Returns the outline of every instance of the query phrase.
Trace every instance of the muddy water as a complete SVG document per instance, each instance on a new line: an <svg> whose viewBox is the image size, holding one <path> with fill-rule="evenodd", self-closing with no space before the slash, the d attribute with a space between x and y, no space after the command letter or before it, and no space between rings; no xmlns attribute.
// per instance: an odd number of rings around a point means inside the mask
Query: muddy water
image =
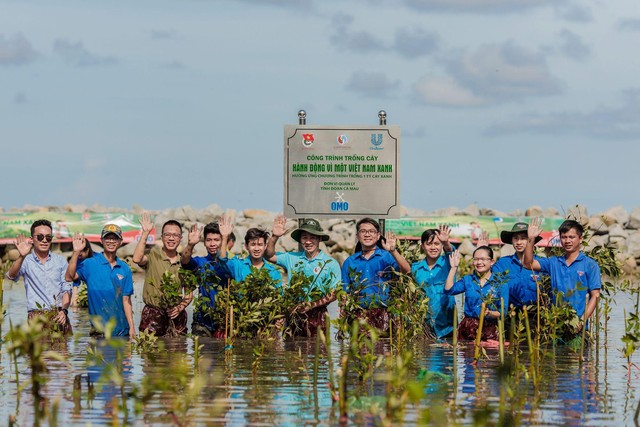
<svg viewBox="0 0 640 427"><path fill-rule="evenodd" d="M264 343L253 341L237 341L225 353L225 342L214 339L199 339L202 346L198 375L194 375L194 340L189 337L163 340L165 351L143 355L125 348L120 352L105 345L99 348L106 363L122 368L109 378L109 365L88 366L89 324L85 310L70 312L75 335L57 350L66 356L67 363L50 359L45 392L47 408L58 407L56 418L59 425L98 425L120 423L135 425L175 425L181 423L196 425L335 425L339 422L337 405L333 405L328 385L328 362L322 346L315 382L315 340ZM487 355L477 367L472 366L473 348L461 344L455 352L449 342L432 343L418 342L410 349L415 353L407 378L414 379L428 371L431 379L424 389L425 395L418 404L407 404L401 418L408 426L430 418L436 424L472 424L475 417L485 416L492 424L498 420L500 403L511 393L519 397L516 411L522 424L553 425L614 425L633 424L633 416L640 397L638 392L640 371L633 367L629 375L626 361L621 354L624 310L632 311L634 302L627 294L617 296L606 336L601 330L598 346L587 348L582 364L575 350L564 347L547 350L542 360L543 368L537 387L520 372L518 385L501 386L497 349L486 349ZM18 359L18 387L14 365L3 343L0 365L0 424L5 424L13 416L19 425L34 425L34 409L28 382L30 370L26 360ZM361 396L350 401L349 425L377 424L381 418L371 414L384 413L386 386L380 378L356 388L357 379L350 377L349 393ZM23 286L4 283L4 299L7 315L2 326L3 335L8 330L10 321L17 324L27 319ZM334 339L330 356L337 368L343 349ZM143 302L134 296L135 321L137 325ZM388 342L382 341L376 350L381 354L389 351ZM257 361L253 351L262 344L263 356ZM523 353L518 357L527 362L529 354ZM640 366L640 354L631 360ZM80 385L74 394L74 378Z"/></svg>

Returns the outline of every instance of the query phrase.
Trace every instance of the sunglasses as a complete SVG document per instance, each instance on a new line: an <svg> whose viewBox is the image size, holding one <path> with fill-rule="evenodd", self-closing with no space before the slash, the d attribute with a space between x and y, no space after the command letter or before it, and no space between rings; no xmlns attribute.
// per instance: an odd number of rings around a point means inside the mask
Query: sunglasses
<svg viewBox="0 0 640 427"><path fill-rule="evenodd" d="M53 236L49 234L45 235L43 234L39 234L34 237L40 242L42 242L46 240L46 242L50 242L53 240Z"/></svg>

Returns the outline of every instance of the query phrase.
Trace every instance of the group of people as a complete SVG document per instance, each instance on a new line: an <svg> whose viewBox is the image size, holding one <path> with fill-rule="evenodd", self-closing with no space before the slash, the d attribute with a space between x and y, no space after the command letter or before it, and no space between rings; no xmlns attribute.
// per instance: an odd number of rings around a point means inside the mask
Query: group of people
<svg viewBox="0 0 640 427"><path fill-rule="evenodd" d="M425 258L410 265L396 247L397 238L393 232L382 233L381 225L373 218L364 218L356 223L357 244L354 253L341 265L320 247L329 238L317 220L306 217L290 235L301 246L298 252L276 252L276 241L288 232L287 220L282 214L275 218L271 233L259 228L250 228L243 239L247 257L231 256L229 242L233 235L234 224L226 215L202 228L195 224L189 229L186 246L179 252L183 234L182 225L174 220L165 221L160 231L161 246L155 246L147 253L146 242L155 225L146 212L139 219L142 231L131 260L146 271L142 293L143 307L138 328L134 326L131 296L134 291L131 269L116 253L123 241L121 228L113 223L105 225L101 234L102 252L88 256L88 243L81 233L73 235L73 254L69 260L50 251L53 238L51 222L44 219L33 222L30 237L18 235L15 242L19 255L5 276L14 281L24 277L29 318L51 311L56 324L63 333L71 332L68 311L74 282L84 281L87 285L89 314L104 322L116 321L111 336L135 337L137 331L146 331L161 336L167 333L170 324L179 334L187 333L187 308L193 301L193 291L184 287L179 303L171 307L162 307L163 289L160 285L168 276L180 282L180 269L190 270L200 278L198 292L209 308L214 306L217 289L226 287L229 280L242 281L256 269L266 269L276 286L282 286L282 269L290 280L295 273L302 273L310 278L305 294L293 311L304 316L307 325L303 333L314 336L318 328L324 328L328 304L336 300L340 288L354 298L361 309L361 317L378 329L385 331L391 321L387 308L389 290L397 274L410 274L428 297L429 313L425 324L437 338L448 338L454 333L454 295L464 293L464 315L457 332L461 340L475 339L483 306L484 322L481 339L497 339L497 320L505 316L510 304L517 310L537 303L540 273L549 275L554 298L564 298L581 319L588 319L595 309L600 290L600 271L596 262L581 252L583 228L577 221L567 220L558 228L564 255L545 258L534 255L534 246L540 240L541 220L535 219L528 223L516 223L511 231L503 231L500 236L503 243L513 245L515 253L495 261L493 252L485 238L481 238L473 254L473 273L457 278L461 256L450 243L450 228L445 225L423 232L420 245ZM202 305L194 309L191 333L223 338L225 325L216 324ZM207 256L193 256L193 249L203 239Z"/></svg>

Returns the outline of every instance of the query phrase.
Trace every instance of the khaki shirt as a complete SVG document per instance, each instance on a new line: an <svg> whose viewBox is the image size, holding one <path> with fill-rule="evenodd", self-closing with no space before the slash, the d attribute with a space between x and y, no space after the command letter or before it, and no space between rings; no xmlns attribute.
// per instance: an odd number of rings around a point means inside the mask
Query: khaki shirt
<svg viewBox="0 0 640 427"><path fill-rule="evenodd" d="M151 250L147 256L148 260L147 264L143 267L146 271L145 276L145 282L143 288L143 300L145 304L156 307L160 307L160 298L162 294L161 287L163 274L168 271L174 275L178 279L178 272L181 266L179 255L175 262L171 262L169 258L161 248L157 246Z"/></svg>

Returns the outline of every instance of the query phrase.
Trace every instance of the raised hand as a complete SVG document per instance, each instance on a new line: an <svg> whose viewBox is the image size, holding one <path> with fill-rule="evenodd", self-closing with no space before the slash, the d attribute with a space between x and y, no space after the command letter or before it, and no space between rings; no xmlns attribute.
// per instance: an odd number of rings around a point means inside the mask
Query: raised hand
<svg viewBox="0 0 640 427"><path fill-rule="evenodd" d="M188 235L188 243L189 245L194 246L201 241L200 240L200 239L202 231L202 227L197 227L199 226L195 223L190 227Z"/></svg>
<svg viewBox="0 0 640 427"><path fill-rule="evenodd" d="M449 256L450 264L451 266L456 268L459 266L460 262L460 254L458 250L456 250Z"/></svg>
<svg viewBox="0 0 640 427"><path fill-rule="evenodd" d="M232 222L230 217L228 215L224 214L224 216L223 214L218 222L219 229L222 236L228 236L233 232L234 226L233 222Z"/></svg>
<svg viewBox="0 0 640 427"><path fill-rule="evenodd" d="M16 238L15 242L14 242L21 256L24 257L31 252L33 246L33 242L31 237L27 237L23 234L19 234Z"/></svg>
<svg viewBox="0 0 640 427"><path fill-rule="evenodd" d="M450 240L451 228L447 225L440 225L438 229L437 236L438 240L444 245Z"/></svg>
<svg viewBox="0 0 640 427"><path fill-rule="evenodd" d="M75 233L72 238L73 252L81 252L85 247L86 242L83 233Z"/></svg>
<svg viewBox="0 0 640 427"><path fill-rule="evenodd" d="M154 227L154 224L149 214L145 212L139 218L139 222L142 228L142 231L147 233L152 231Z"/></svg>
<svg viewBox="0 0 640 427"><path fill-rule="evenodd" d="M541 226L542 222L542 218L538 217L534 218L532 218L529 223L527 234L529 239L535 239L535 237L539 236L542 231L542 227Z"/></svg>
<svg viewBox="0 0 640 427"><path fill-rule="evenodd" d="M489 246L489 236L487 232L483 230L482 230L479 237L477 241L477 247L488 246Z"/></svg>
<svg viewBox="0 0 640 427"><path fill-rule="evenodd" d="M396 245L397 237L395 233L388 230L385 234L385 241L381 242L384 249L390 252L394 251L396 249Z"/></svg>
<svg viewBox="0 0 640 427"><path fill-rule="evenodd" d="M274 221L272 231L272 235L275 237L280 237L287 233L287 229L286 227L287 219L284 215L280 214L274 219Z"/></svg>

